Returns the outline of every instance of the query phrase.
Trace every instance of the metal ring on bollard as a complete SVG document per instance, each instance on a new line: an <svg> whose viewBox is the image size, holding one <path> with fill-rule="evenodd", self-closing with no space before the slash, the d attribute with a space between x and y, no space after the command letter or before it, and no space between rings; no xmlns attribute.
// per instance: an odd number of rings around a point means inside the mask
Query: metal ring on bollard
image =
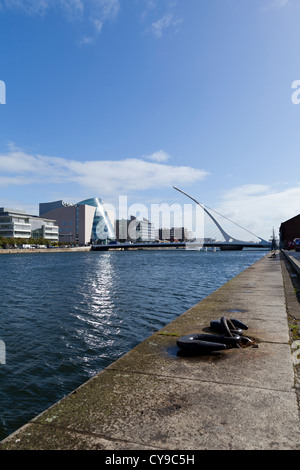
<svg viewBox="0 0 300 470"><path fill-rule="evenodd" d="M238 320L234 319L230 319L230 320L225 317L221 317L221 319L219 320L215 320L210 322L210 326L212 330L231 336L233 334L242 335L244 330L248 329L248 327L244 324Z"/></svg>

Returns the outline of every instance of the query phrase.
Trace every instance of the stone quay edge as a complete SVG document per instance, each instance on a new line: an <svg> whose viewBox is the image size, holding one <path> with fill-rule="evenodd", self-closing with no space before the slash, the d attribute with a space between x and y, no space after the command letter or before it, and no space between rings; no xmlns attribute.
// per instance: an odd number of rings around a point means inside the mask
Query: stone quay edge
<svg viewBox="0 0 300 470"><path fill-rule="evenodd" d="M0 444L2 450L242 450L295 450L300 448L299 412L295 384L295 369L292 358L281 261L279 257L271 258L268 254L156 333L151 336L87 382L5 439ZM239 319L250 327L245 334L253 339L258 347L231 349L206 355L188 356L182 353L176 345L178 337L194 333L209 332L209 322L222 316Z"/></svg>

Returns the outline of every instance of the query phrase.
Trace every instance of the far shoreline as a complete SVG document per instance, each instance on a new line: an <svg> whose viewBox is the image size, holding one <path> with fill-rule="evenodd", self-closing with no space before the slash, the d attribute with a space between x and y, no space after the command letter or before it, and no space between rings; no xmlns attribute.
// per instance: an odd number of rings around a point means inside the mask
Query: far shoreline
<svg viewBox="0 0 300 470"><path fill-rule="evenodd" d="M0 249L0 254L16 254L41 253L48 253L67 252L71 253L76 252L87 252L91 251L91 246L86 246L88 247L82 247L58 248L54 247L48 248L16 248Z"/></svg>

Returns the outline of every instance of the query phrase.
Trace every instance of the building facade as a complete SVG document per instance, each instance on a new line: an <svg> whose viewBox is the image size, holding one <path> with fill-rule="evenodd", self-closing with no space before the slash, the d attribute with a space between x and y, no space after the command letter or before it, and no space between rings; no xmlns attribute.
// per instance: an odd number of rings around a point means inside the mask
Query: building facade
<svg viewBox="0 0 300 470"><path fill-rule="evenodd" d="M300 238L300 214L282 223L280 227L280 246L284 249L288 247L288 243L293 241L296 238Z"/></svg>
<svg viewBox="0 0 300 470"><path fill-rule="evenodd" d="M27 214L25 211L1 207L0 210L0 236L7 238L21 238L25 239L34 238L42 238L46 239L50 242L58 241L58 227L55 219L42 218L37 216Z"/></svg>
<svg viewBox="0 0 300 470"><path fill-rule="evenodd" d="M116 220L115 226L116 238L119 242L125 242L130 241L128 235L128 226L130 221L126 219L119 219L121 220Z"/></svg>
<svg viewBox="0 0 300 470"><path fill-rule="evenodd" d="M130 219L122 219L116 221L116 236L118 241L123 242L129 241L132 242L154 242L156 238L155 235L155 230L154 226L151 222L144 218L140 220L132 216Z"/></svg>
<svg viewBox="0 0 300 470"><path fill-rule="evenodd" d="M179 242L183 242L187 241L188 237L188 231L186 228L182 227L171 227L171 229L165 228L161 228L157 230L156 238L159 240L174 242L178 241Z"/></svg>
<svg viewBox="0 0 300 470"><path fill-rule="evenodd" d="M69 243L77 243L81 245L85 245L91 243L105 243L116 239L114 228L101 200L97 198L92 198L80 202L76 204L70 204L66 203L61 200L47 203L40 203L39 208L40 216L55 218L59 227L59 241Z"/></svg>

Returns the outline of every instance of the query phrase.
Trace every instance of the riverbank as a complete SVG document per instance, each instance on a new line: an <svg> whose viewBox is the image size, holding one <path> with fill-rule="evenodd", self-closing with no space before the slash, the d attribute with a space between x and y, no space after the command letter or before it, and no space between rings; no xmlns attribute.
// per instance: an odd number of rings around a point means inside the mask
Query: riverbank
<svg viewBox="0 0 300 470"><path fill-rule="evenodd" d="M16 248L12 249L0 249L0 254L19 254L40 253L49 253L66 252L73 253L78 252L82 252L91 251L91 246L86 246L88 247L84 247L62 248L53 248L55 247L49 248L26 248L20 249Z"/></svg>
<svg viewBox="0 0 300 470"><path fill-rule="evenodd" d="M284 266L279 256L272 258L267 255L125 355L79 388L3 441L0 449L73 449L128 450L213 449L300 449L299 414L287 311L286 287L283 275ZM211 321L223 316L240 319L249 326L248 335L255 340L257 348L232 349L205 356L187 357L181 354L176 345L177 338L186 334L205 332Z"/></svg>

